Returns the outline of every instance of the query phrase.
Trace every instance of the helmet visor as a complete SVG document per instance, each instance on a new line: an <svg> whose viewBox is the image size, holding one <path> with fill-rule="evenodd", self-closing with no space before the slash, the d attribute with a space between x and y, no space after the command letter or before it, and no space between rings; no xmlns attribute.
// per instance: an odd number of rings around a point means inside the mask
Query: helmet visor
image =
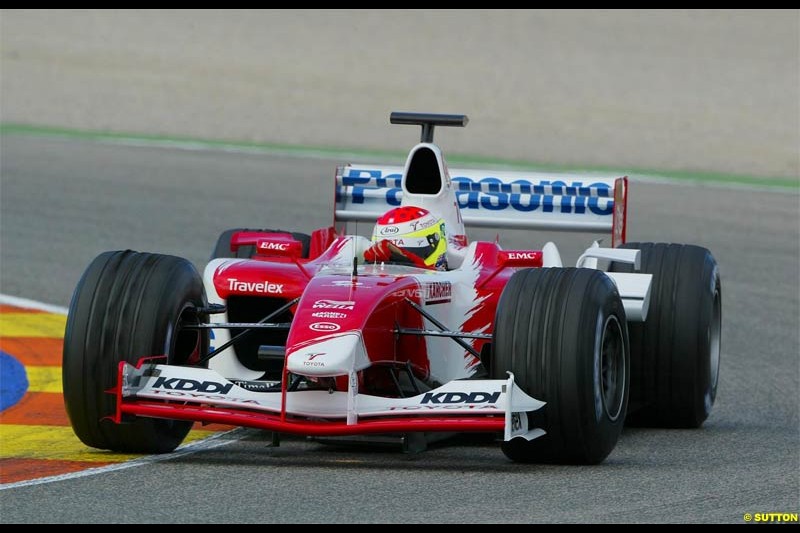
<svg viewBox="0 0 800 533"><path fill-rule="evenodd" d="M437 247L428 245L427 246L417 247L404 247L403 250L407 252L411 253L419 257L424 260L427 260Z"/></svg>
<svg viewBox="0 0 800 533"><path fill-rule="evenodd" d="M429 259L432 254L436 251L440 238L441 238L438 232L434 233L431 233L426 236L427 244L425 245L413 247L404 246L403 249L425 260Z"/></svg>

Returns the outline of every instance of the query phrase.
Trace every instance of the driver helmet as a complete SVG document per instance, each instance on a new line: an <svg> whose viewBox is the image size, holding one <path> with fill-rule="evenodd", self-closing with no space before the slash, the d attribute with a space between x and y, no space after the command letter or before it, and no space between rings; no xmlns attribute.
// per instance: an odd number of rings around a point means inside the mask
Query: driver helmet
<svg viewBox="0 0 800 533"><path fill-rule="evenodd" d="M446 259L447 243L444 220L435 216L426 209L413 206L403 206L392 209L378 219L373 232L372 241L377 242L385 239L404 251L420 257L427 267L443 270L447 268Z"/></svg>

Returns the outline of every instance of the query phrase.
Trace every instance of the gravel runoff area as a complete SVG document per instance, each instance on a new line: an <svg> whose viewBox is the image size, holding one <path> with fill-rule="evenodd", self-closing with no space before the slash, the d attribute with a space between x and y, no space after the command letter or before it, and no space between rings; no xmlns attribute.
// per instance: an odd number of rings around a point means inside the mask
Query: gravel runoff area
<svg viewBox="0 0 800 533"><path fill-rule="evenodd" d="M448 132L436 138L447 152L498 157L557 164L704 171L793 178L800 176L800 47L798 10L776 11L448 11L268 11L109 11L2 10L0 17L2 99L0 107L2 122L97 130L334 147L402 150L413 141L417 131L387 125L390 110L467 113L472 121L467 132Z"/></svg>

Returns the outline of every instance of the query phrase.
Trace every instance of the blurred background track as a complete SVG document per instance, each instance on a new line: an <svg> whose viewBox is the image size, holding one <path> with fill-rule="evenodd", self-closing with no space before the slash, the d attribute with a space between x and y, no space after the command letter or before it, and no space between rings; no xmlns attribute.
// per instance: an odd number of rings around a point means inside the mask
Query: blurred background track
<svg viewBox="0 0 800 533"><path fill-rule="evenodd" d="M633 10L405 10L401 11L239 10L4 10L0 13L2 121L87 129L296 144L398 150L413 136L408 128L386 127L390 110L465 113L472 119L467 131L448 132L439 139L445 151L558 164L711 171L798 179L800 175L800 46L798 10Z"/></svg>

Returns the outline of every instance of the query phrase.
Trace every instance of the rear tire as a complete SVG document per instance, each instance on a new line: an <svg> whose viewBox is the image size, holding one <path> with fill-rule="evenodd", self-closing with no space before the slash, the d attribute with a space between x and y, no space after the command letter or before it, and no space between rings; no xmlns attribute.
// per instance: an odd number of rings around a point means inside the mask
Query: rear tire
<svg viewBox="0 0 800 533"><path fill-rule="evenodd" d="M717 263L708 249L692 245L655 243L627 243L620 248L632 248L641 250L641 272L653 274L650 303L647 319L644 323L630 323L630 334L632 361L631 401L638 409L630 413L628 422L632 425L675 428L699 428L709 415L716 397L719 374L721 335L721 284ZM631 264L611 263L609 271L633 272Z"/></svg>
<svg viewBox="0 0 800 533"><path fill-rule="evenodd" d="M502 451L512 460L522 462L550 462L580 464L598 464L614 449L622 429L627 407L629 382L629 350L627 324L623 306L614 283L603 273L593 269L561 268L539 268L518 271L513 275L504 289L497 307L491 363L493 378L506 378L506 371L513 372L518 385L531 396L547 403L544 407L528 415L529 428L540 427L548 433L531 441L518 437L502 444Z"/></svg>
<svg viewBox="0 0 800 533"><path fill-rule="evenodd" d="M106 418L115 413L116 404L114 395L105 392L117 385L118 363L124 361L134 364L142 357L166 355L168 364L182 364L196 359L208 352L208 334L182 328L182 324L199 322L197 308L207 306L201 276L188 260L172 256L128 251L116 251L102 253L90 264L75 289L69 310L64 338L62 369L63 391L66 410L75 434L88 446L122 452L147 453L161 453L173 451L184 439L191 427L191 422L137 417L132 423L116 424Z"/></svg>
<svg viewBox="0 0 800 533"><path fill-rule="evenodd" d="M233 235L238 232L243 231L290 234L293 239L302 243L302 258L308 258L309 254L311 238L310 235L297 232L289 232L284 230L235 228L224 231L219 237L212 254L211 259L224 258L251 258L256 255L255 245L250 245L240 246L235 253L231 249L231 240Z"/></svg>

